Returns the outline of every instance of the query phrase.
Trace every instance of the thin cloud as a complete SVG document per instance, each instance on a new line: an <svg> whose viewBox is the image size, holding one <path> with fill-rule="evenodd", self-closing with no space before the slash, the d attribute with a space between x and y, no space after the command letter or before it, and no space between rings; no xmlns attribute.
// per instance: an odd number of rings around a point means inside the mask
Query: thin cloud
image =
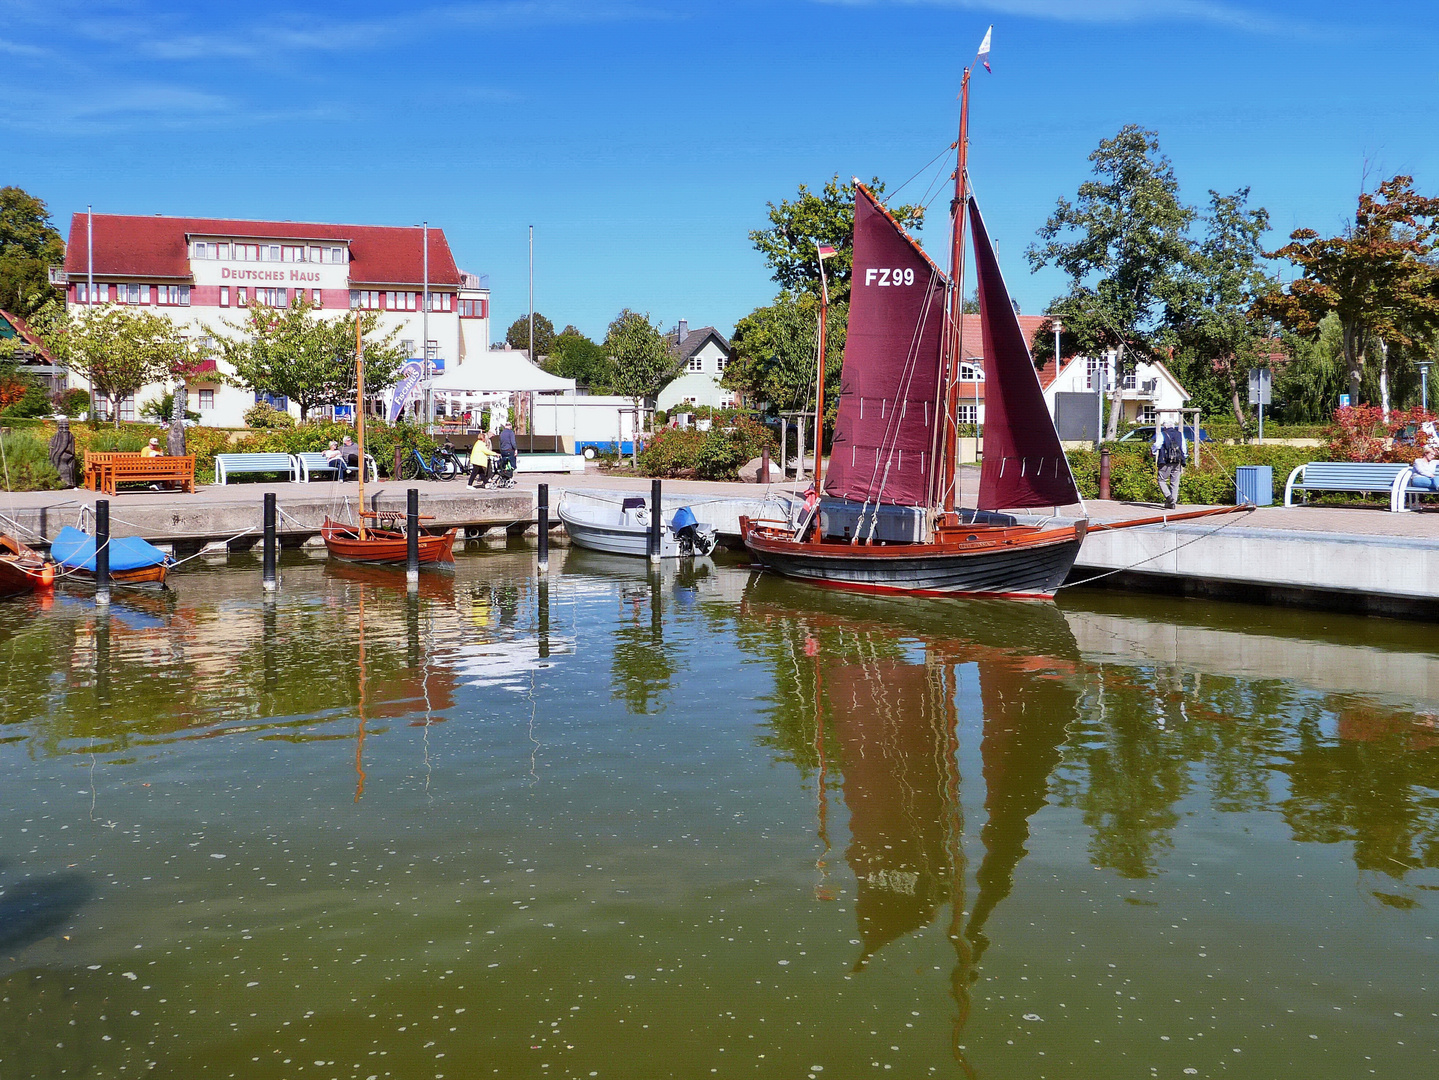
<svg viewBox="0 0 1439 1080"><path fill-rule="evenodd" d="M1062 22L1098 24L1126 24L1164 22L1200 22L1263 33L1292 33L1299 28L1294 20L1279 20L1236 5L1208 0L814 0L824 4L859 7L890 5L942 7L995 13Z"/></svg>
<svg viewBox="0 0 1439 1080"><path fill-rule="evenodd" d="M31 92L16 96L13 107L0 114L0 129L63 137L105 135L141 130L183 130L254 125L317 119L326 114L322 109L257 110L227 97L187 87L162 84L134 84L108 89L102 94L71 94L58 96Z"/></svg>

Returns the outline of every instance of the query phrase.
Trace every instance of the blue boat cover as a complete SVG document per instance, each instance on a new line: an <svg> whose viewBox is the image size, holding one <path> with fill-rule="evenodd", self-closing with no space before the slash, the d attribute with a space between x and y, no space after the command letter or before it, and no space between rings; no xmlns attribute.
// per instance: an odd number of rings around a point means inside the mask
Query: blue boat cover
<svg viewBox="0 0 1439 1080"><path fill-rule="evenodd" d="M51 543L51 556L59 564L67 568L95 571L95 542L91 536L73 527L64 526ZM109 545L109 564L112 571L136 570L163 564L167 558L164 552L140 538L132 537L117 538L112 536Z"/></svg>
<svg viewBox="0 0 1439 1080"><path fill-rule="evenodd" d="M671 525L673 531L678 531L686 527L697 524L697 520L689 507L682 507L675 512Z"/></svg>

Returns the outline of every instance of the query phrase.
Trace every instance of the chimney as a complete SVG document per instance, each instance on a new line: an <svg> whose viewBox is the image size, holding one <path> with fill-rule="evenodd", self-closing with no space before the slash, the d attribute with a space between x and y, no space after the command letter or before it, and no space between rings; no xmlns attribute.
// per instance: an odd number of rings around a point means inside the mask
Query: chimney
<svg viewBox="0 0 1439 1080"><path fill-rule="evenodd" d="M677 345L682 345L689 334L687 319L682 319L678 321L677 332Z"/></svg>

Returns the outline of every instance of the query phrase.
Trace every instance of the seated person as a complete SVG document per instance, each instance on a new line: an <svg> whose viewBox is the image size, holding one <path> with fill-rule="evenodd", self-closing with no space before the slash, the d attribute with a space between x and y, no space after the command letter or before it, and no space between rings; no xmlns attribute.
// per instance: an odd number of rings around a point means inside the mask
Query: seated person
<svg viewBox="0 0 1439 1080"><path fill-rule="evenodd" d="M1413 472L1409 481L1409 487L1439 492L1439 462L1439 447L1430 444L1425 446L1422 456L1413 461Z"/></svg>
<svg viewBox="0 0 1439 1080"><path fill-rule="evenodd" d="M338 448L338 460L341 461L346 471L350 469L358 469L359 461L359 446L347 434Z"/></svg>
<svg viewBox="0 0 1439 1080"><path fill-rule="evenodd" d="M336 441L330 440L328 447L324 452L324 456L327 461L332 462L336 461L341 455Z"/></svg>
<svg viewBox="0 0 1439 1080"><path fill-rule="evenodd" d="M478 486L483 487L488 481L492 463L500 457L492 450L484 438L480 437L476 441L470 452L470 474L467 486Z"/></svg>
<svg viewBox="0 0 1439 1080"><path fill-rule="evenodd" d="M160 447L158 438L151 438L146 446L140 452L140 456L145 457L150 457L165 456L163 451Z"/></svg>

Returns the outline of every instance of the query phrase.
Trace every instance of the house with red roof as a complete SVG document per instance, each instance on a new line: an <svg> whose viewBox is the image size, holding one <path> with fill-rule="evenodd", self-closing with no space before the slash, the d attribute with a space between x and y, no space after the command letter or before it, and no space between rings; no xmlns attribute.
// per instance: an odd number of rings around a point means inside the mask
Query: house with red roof
<svg viewBox="0 0 1439 1080"><path fill-rule="evenodd" d="M489 289L482 279L459 270L442 229L272 221L76 213L72 219L63 272L55 276L72 311L101 303L140 306L173 320L199 342L215 333L238 333L251 303L285 307L300 298L323 314L340 318L355 310L378 311L380 332L396 331L408 354L434 373L487 354L489 342ZM221 360L189 382L190 406L210 426L243 426L242 416L257 395L227 384ZM121 401L98 400L100 413L134 419L139 401L160 397L171 388L157 384ZM290 409L284 399L271 403Z"/></svg>
<svg viewBox="0 0 1439 1080"><path fill-rule="evenodd" d="M1106 423L1114 389L1114 357L1111 352L1098 358L1081 356L1071 357L1058 364L1052 359L1037 370L1049 411L1061 428L1061 438L1070 439L1078 437L1066 432L1065 412L1076 407L1076 401L1065 397L1071 394L1091 395L1100 381L1106 388ZM1191 397L1167 366L1158 361L1139 363L1118 388L1126 421L1132 424L1156 424L1165 414L1174 417L1175 411L1186 404ZM983 423L984 410L983 341L979 314L965 314L962 321L959 423ZM1019 321L1027 342L1031 343L1049 317L1019 315Z"/></svg>

